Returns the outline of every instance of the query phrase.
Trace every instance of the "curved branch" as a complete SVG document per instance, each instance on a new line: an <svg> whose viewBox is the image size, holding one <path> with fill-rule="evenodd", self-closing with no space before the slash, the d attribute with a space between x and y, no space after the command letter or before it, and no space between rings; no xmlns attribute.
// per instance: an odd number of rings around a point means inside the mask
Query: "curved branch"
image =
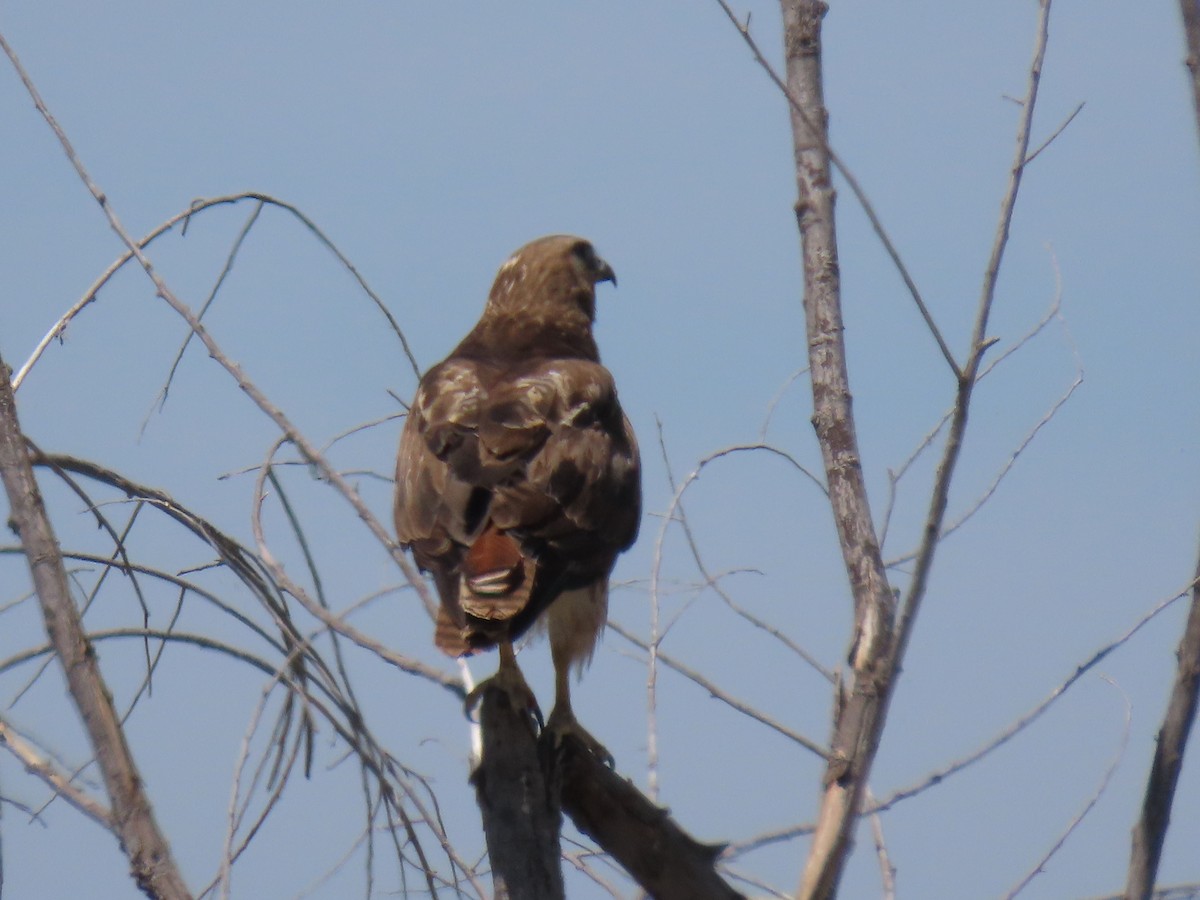
<svg viewBox="0 0 1200 900"><path fill-rule="evenodd" d="M387 320L390 327L399 340L415 376L419 377L419 366L398 323L381 299L369 285L354 265L328 236L305 214L293 204L261 192L241 192L233 194L195 200L188 208L169 217L136 243L138 250L143 250L160 237L182 224L183 234L193 215L218 206L233 205L248 200L278 208L292 215L324 246L328 249L347 270ZM99 292L125 265L135 258L135 253L131 248L114 261L77 301L56 321L12 379L13 389L17 390L50 345L64 334L68 325L89 305L96 300Z"/></svg>

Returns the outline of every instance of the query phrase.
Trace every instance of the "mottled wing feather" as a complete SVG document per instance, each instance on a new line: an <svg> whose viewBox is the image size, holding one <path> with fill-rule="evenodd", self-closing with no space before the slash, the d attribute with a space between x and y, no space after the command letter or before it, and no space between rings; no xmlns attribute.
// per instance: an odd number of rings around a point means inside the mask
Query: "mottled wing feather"
<svg viewBox="0 0 1200 900"><path fill-rule="evenodd" d="M501 529L510 529L539 560L538 574L527 605L511 622L512 633L520 634L532 625L561 592L599 584L602 591L617 554L635 541L640 519L640 488L638 451L631 427L618 402L611 374L598 363L574 359L543 362L520 380L552 388L538 393L548 398L545 414L550 434L529 457L520 479L497 487L491 506L491 517Z"/></svg>
<svg viewBox="0 0 1200 900"><path fill-rule="evenodd" d="M620 408L610 372L597 363L579 359L533 360L517 367L453 357L430 371L421 383L402 436L397 475L396 523L401 542L411 547L420 566L433 574L443 605L437 628L437 646L455 655L521 634L560 592L606 579L616 555L635 540L640 515L638 455L632 429ZM476 560L508 557L496 537L519 543L524 569L507 573ZM511 577L519 588L506 592L485 589Z"/></svg>
<svg viewBox="0 0 1200 900"><path fill-rule="evenodd" d="M458 453L464 437L473 430L480 391L477 374L469 367L444 364L431 370L423 379L412 404L402 433L396 471L395 521L399 543L410 548L420 568L433 576L441 603L435 635L436 645L450 655L458 656L470 651L466 636L466 617L459 603L461 576L459 567L470 538L468 518L473 490L470 484L454 477L448 464L437 455Z"/></svg>
<svg viewBox="0 0 1200 900"><path fill-rule="evenodd" d="M640 515L638 453L631 426L619 406L611 374L599 363L573 359L542 362L531 372L511 383L510 389L523 391L538 398L537 411L546 423L547 435L528 453L521 479L499 486L492 504L492 517L500 528L517 530L529 540L547 543L552 549L578 551L587 545L606 558L605 575L613 557L635 540Z"/></svg>

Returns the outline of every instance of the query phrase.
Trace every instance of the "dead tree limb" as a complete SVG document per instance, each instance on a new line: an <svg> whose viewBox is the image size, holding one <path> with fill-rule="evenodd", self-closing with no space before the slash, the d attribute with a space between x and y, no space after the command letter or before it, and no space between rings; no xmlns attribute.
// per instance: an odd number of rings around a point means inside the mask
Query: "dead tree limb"
<svg viewBox="0 0 1200 900"><path fill-rule="evenodd" d="M1125 894L1126 900L1146 900L1152 896L1163 844L1169 823L1172 805L1189 734L1195 717L1200 686L1200 560L1198 560L1192 591L1192 602L1178 653L1178 666L1162 727L1159 731L1140 818L1133 830L1132 850Z"/></svg>
<svg viewBox="0 0 1200 900"><path fill-rule="evenodd" d="M804 301L814 406L813 420L825 466L829 497L854 603L855 625L849 656L852 672L847 694L840 696L819 818L804 871L799 898L823 898L835 895L869 772L883 728L890 691L887 664L892 651L895 603L871 517L852 411L840 301L840 277L834 218L835 193L832 184L821 70L821 21L828 7L819 0L782 0L785 48L798 192L796 215L801 234L804 275Z"/></svg>
<svg viewBox="0 0 1200 900"><path fill-rule="evenodd" d="M70 695L82 719L110 800L114 831L130 863L131 874L141 891L155 900L181 900L192 897L176 865L166 839L159 828L99 666L97 654L86 636L72 598L62 558L35 479L16 412L9 371L0 359L0 471L9 500L11 521L21 540L41 606L47 634L64 669Z"/></svg>
<svg viewBox="0 0 1200 900"><path fill-rule="evenodd" d="M743 896L733 890L716 872L714 865L725 845L703 845L682 830L671 818L668 812L650 801L626 779L603 764L569 737L562 746L557 764L562 783L562 807L580 831L593 839L621 865L649 895L657 900L737 900Z"/></svg>
<svg viewBox="0 0 1200 900"><path fill-rule="evenodd" d="M1189 71L1197 126L1200 130L1200 0L1179 0L1187 48L1186 65Z"/></svg>
<svg viewBox="0 0 1200 900"><path fill-rule="evenodd" d="M472 775L489 854L496 900L563 900L560 845L561 815L557 795L550 790L539 760L538 743L526 711L513 708L509 695L497 688L484 686L479 708L483 743L481 762Z"/></svg>
<svg viewBox="0 0 1200 900"><path fill-rule="evenodd" d="M1176 675L1163 724L1159 732L1140 818L1133 830L1131 860L1124 897L1128 900L1145 900L1154 894L1154 885L1177 783L1190 730L1195 717L1200 686L1200 560L1198 560L1192 591L1192 602L1183 637L1177 654L1178 662ZM1197 125L1200 130L1200 0L1179 0L1188 51L1186 64L1190 72Z"/></svg>
<svg viewBox="0 0 1200 900"><path fill-rule="evenodd" d="M558 747L550 747L550 735L535 739L525 710L514 709L504 692L485 687L480 705L483 745L482 761L472 776L483 821L497 898L541 899L563 897L559 835L563 812L617 862L646 893L657 900L743 900L718 874L714 866L725 845L704 845L685 833L666 811L652 802L626 779L602 763L568 734Z"/></svg>
<svg viewBox="0 0 1200 900"><path fill-rule="evenodd" d="M905 602L897 622L895 597L887 579L867 499L851 407L840 300L840 281L831 177L832 162L822 84L821 24L828 7L820 0L782 0L786 66L785 90L791 113L798 192L796 215L801 234L804 275L804 304L814 408L813 422L822 451L830 501L854 603L855 627L849 651L850 678L847 690L838 689L833 737L820 810L798 896L804 900L822 900L835 896L903 658L928 582L935 552L942 535L950 483L960 454L970 403L984 354L994 342L985 335L998 275L1025 166L1029 160L1029 135L1047 41L1050 0L1040 0L1038 28L1028 86L1017 131L1016 150L973 329L968 360L961 368L948 356L956 376L956 397L949 435L938 468L920 548Z"/></svg>

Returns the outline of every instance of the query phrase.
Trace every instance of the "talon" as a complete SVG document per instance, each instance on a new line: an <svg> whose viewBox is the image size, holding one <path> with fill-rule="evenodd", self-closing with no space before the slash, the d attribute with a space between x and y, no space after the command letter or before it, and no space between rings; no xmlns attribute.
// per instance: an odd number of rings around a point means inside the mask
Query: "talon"
<svg viewBox="0 0 1200 900"><path fill-rule="evenodd" d="M493 676L479 683L467 696L464 702L464 713L470 722L479 724L475 711L487 690L494 689L503 693L514 710L521 711L529 716L532 730L536 735L544 729L544 720L535 696L517 668L502 666Z"/></svg>
<svg viewBox="0 0 1200 900"><path fill-rule="evenodd" d="M485 680L474 687L467 695L463 704L463 712L465 717L473 724L479 725L479 721L474 714L475 710L482 698L483 690L488 685L488 680Z"/></svg>
<svg viewBox="0 0 1200 900"><path fill-rule="evenodd" d="M548 742L555 753L559 752L567 738L574 739L589 753L608 768L615 769L615 760L605 746L580 725L569 708L565 712L556 706L543 730L542 739Z"/></svg>

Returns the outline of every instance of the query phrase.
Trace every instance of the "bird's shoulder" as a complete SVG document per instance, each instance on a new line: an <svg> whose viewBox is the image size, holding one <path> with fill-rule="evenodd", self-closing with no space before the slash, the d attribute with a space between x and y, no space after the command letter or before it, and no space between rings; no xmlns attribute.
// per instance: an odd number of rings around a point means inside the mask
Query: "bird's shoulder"
<svg viewBox="0 0 1200 900"><path fill-rule="evenodd" d="M515 360L489 359L456 354L431 368L422 379L409 413L422 427L437 453L439 441L435 438L446 428L477 431L500 427L521 429L535 427L587 426L593 417L618 404L613 375L601 363L585 358L535 357Z"/></svg>

